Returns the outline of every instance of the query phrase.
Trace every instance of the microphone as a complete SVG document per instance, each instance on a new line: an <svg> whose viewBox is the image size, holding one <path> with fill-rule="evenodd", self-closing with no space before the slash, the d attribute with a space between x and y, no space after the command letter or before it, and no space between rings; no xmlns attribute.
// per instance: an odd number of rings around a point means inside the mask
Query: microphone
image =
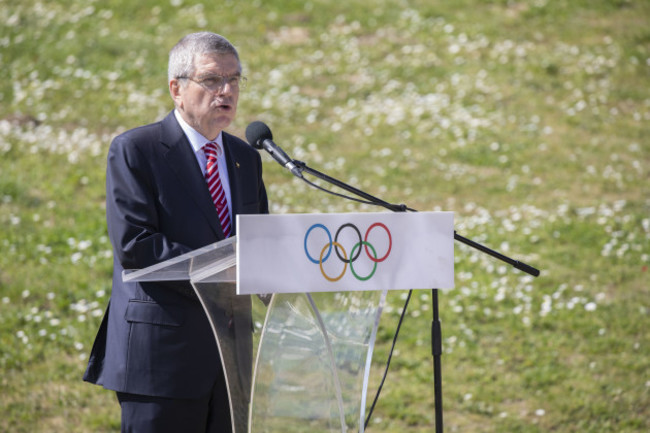
<svg viewBox="0 0 650 433"><path fill-rule="evenodd" d="M302 174L300 170L289 156L278 146L273 141L272 132L266 124L260 121L254 121L247 126L245 134L250 145L257 149L264 149L281 165L288 169L297 177L302 178Z"/></svg>

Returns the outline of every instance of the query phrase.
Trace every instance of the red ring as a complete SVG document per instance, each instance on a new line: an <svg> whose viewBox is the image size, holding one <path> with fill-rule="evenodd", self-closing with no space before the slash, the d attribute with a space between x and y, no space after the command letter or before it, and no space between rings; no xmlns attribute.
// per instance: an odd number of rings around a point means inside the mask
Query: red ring
<svg viewBox="0 0 650 433"><path fill-rule="evenodd" d="M383 257L377 259L372 257L368 249L368 245L364 245L368 258L374 262L378 263L384 261L389 255L392 248L392 237L390 232L388 228L384 224L380 222L376 222L369 227L365 235L364 241L368 243L368 237L370 232L375 226L379 226L385 229L389 239L389 245L388 249L386 253Z"/></svg>

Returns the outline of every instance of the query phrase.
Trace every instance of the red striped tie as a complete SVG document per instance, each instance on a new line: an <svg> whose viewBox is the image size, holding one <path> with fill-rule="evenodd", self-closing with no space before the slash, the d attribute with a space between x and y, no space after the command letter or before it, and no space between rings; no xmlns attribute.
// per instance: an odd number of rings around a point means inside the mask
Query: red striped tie
<svg viewBox="0 0 650 433"><path fill-rule="evenodd" d="M205 176L208 187L213 201L215 205L224 234L227 239L230 235L231 229L231 224L228 206L226 196L220 178L217 160L219 150L216 143L207 143L203 148L207 158L207 162Z"/></svg>

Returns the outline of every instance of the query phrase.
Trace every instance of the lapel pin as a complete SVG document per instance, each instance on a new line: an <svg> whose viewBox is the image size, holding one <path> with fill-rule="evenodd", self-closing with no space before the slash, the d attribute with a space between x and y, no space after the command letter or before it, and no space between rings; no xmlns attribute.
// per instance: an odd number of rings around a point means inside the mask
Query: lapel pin
<svg viewBox="0 0 650 433"><path fill-rule="evenodd" d="M237 168L240 168L240 166L239 162L235 162Z"/></svg>

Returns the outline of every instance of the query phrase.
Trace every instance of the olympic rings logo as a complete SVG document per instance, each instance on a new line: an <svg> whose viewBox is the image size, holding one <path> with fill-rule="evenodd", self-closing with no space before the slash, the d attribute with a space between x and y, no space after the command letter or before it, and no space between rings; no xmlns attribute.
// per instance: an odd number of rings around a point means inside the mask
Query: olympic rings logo
<svg viewBox="0 0 650 433"><path fill-rule="evenodd" d="M317 223L312 225L306 232L304 239L304 248L307 259L313 263L319 265L321 273L325 279L331 282L335 282L341 279L347 270L348 263L352 273L357 280L363 281L367 281L374 275L377 268L377 264L387 259L390 254L392 247L392 238L390 230L382 223L376 222L367 229L363 238L357 226L351 223L347 223L340 226L337 230L333 241L330 231L325 225ZM384 255L379 258L376 249L368 240L370 233L375 228L379 228L384 230L388 237L388 246ZM327 236L328 241L320 251L316 258L310 254L308 247L308 240L313 231L318 229L324 231ZM343 271L338 275L333 277L327 274L323 265L331 255L333 249L337 257L343 264ZM356 272L353 264L361 255L362 249L364 249L366 255L373 263L372 271L365 276L361 276ZM339 237L345 228L355 231L358 241L353 246L348 257L347 253L343 245L339 241Z"/></svg>

